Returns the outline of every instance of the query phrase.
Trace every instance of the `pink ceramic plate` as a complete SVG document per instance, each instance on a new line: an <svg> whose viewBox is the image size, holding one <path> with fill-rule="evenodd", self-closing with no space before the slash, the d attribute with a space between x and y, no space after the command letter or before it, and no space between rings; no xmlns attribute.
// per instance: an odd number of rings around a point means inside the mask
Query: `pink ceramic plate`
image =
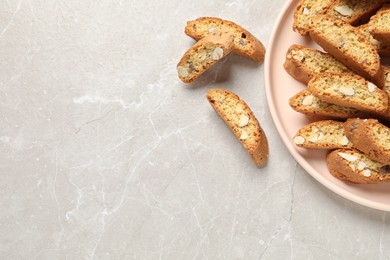
<svg viewBox="0 0 390 260"><path fill-rule="evenodd" d="M283 65L288 48L293 44L300 44L320 48L312 42L309 37L303 37L292 31L293 15L294 11L299 1L289 1L285 6L277 22L268 46L265 63L265 84L268 103L275 124L285 144L292 155L301 166L313 177L322 184L334 192L354 202L370 207L386 211L390 211L390 184L370 185L362 185L348 184L333 177L328 170L325 161L326 152L322 151L307 150L296 147L292 140L292 138L300 128L309 122L306 116L296 112L288 105L289 98L296 94L305 87L302 83L298 82L285 72Z"/></svg>

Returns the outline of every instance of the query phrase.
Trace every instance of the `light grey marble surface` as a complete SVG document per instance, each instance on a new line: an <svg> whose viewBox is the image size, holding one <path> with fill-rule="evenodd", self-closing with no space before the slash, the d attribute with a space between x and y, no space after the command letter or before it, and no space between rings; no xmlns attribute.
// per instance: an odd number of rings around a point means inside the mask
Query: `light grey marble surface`
<svg viewBox="0 0 390 260"><path fill-rule="evenodd" d="M181 56L193 43L183 32L186 21L202 16L216 16L235 21L248 29L267 46L275 23L285 1L203 0L194 1L74 0L5 0L0 2L0 206L0 259L390 259L390 214L361 206L338 196L319 184L301 168L289 154L278 134L270 116L264 92L264 67L232 54L192 85L185 85L178 80L175 67ZM206 90L214 87L226 88L239 94L253 109L268 136L270 147L269 164L263 168L256 168L245 151L205 99Z"/></svg>

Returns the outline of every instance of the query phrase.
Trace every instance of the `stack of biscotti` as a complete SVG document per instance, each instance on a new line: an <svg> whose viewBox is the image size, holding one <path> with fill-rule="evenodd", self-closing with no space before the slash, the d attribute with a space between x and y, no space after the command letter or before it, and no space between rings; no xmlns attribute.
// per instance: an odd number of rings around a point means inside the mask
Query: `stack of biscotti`
<svg viewBox="0 0 390 260"><path fill-rule="evenodd" d="M309 149L321 149L329 150L326 160L330 173L337 178L353 183L362 184L390 182L390 129L376 120L372 119L368 119L350 118L344 122L332 120L321 120L310 123L302 127L293 138L293 142L299 147Z"/></svg>
<svg viewBox="0 0 390 260"><path fill-rule="evenodd" d="M180 79L185 83L190 83L194 81L214 65L232 52L239 54L256 62L263 62L265 55L265 47L258 39L245 29L233 22L214 17L201 17L192 21L188 21L184 32L189 36L198 41L198 42L185 53L177 65L177 72Z"/></svg>
<svg viewBox="0 0 390 260"><path fill-rule="evenodd" d="M345 134L352 144L352 149L338 149L328 154L326 161L331 174L340 179L354 183L375 183L390 182L390 129L377 121L373 119L368 119L350 118L344 124L344 128Z"/></svg>
<svg viewBox="0 0 390 260"><path fill-rule="evenodd" d="M389 6L383 6L385 0L360 1L354 0L314 1L308 0L301 0L296 9L294 16L293 30L304 36L308 36L324 50L294 44L287 50L284 66L285 70L295 79L308 86L289 99L290 106L296 111L310 116L312 123L302 127L291 140L299 147L309 149L326 149L330 151L327 157L326 162L331 173L339 179L355 183L375 183L390 182L390 131L386 123L390 122L390 70L381 63L380 55L385 56L390 54L390 42L387 41L390 24ZM314 7L315 12L310 11Z"/></svg>

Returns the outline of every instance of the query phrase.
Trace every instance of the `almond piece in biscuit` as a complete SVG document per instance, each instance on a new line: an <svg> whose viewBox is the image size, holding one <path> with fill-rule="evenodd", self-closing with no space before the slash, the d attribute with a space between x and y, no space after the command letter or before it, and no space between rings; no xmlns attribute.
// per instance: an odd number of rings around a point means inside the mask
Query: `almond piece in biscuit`
<svg viewBox="0 0 390 260"><path fill-rule="evenodd" d="M177 70L179 78L184 82L187 83L193 82L195 80L212 66L231 52L233 43L233 36L228 32L216 30L215 31L199 41L185 53L177 65Z"/></svg>

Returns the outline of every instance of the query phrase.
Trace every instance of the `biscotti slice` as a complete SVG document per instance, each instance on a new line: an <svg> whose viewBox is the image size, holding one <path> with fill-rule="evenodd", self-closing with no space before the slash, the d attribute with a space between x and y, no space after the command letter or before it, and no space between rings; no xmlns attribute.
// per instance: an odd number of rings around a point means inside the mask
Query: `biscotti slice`
<svg viewBox="0 0 390 260"><path fill-rule="evenodd" d="M372 15L381 7L385 0L371 0L367 1L357 0L338 0L328 9L327 13L352 25L358 25L364 23L368 21L371 15Z"/></svg>
<svg viewBox="0 0 390 260"><path fill-rule="evenodd" d="M333 73L353 73L349 68L329 54L304 46L295 44L290 47L287 52L285 61L284 66L285 69L292 77L305 84L307 84L311 78L315 75L326 72Z"/></svg>
<svg viewBox="0 0 390 260"><path fill-rule="evenodd" d="M388 95L390 99L390 68L386 67L383 67L384 73L384 85L383 89Z"/></svg>
<svg viewBox="0 0 390 260"><path fill-rule="evenodd" d="M309 82L307 88L313 95L326 102L342 106L355 108L362 111L379 114L385 112L388 107L388 97L385 92L372 83L357 75L345 74L335 74L325 73L314 77Z"/></svg>
<svg viewBox="0 0 390 260"><path fill-rule="evenodd" d="M258 121L248 105L235 94L229 91L221 89L210 89L207 94L207 98L211 105L233 132L248 152L257 166L265 165L268 159L268 142L265 134Z"/></svg>
<svg viewBox="0 0 390 260"><path fill-rule="evenodd" d="M310 28L310 34L313 40L323 48L327 52L346 65L358 74L370 80L379 86L382 86L383 82L383 77L379 54L369 41L360 33L358 29L339 19L326 15L320 15L313 18Z"/></svg>
<svg viewBox="0 0 390 260"><path fill-rule="evenodd" d="M297 132L293 139L294 143L299 147L310 149L327 149L350 148L353 146L345 134L343 122L336 121L332 120L320 120L306 125Z"/></svg>
<svg viewBox="0 0 390 260"><path fill-rule="evenodd" d="M308 29L310 22L311 18L319 14L323 14L327 11L334 1L335 0L325 0L321 1L315 0L301 0L298 4L296 9L294 13L293 30L304 36L308 34Z"/></svg>
<svg viewBox="0 0 390 260"><path fill-rule="evenodd" d="M381 163L376 161L372 160L364 154L354 149L338 149L329 153L326 158L326 162L329 170L332 175L341 180L353 183L360 184L374 184L381 183L390 182L390 165Z"/></svg>
<svg viewBox="0 0 390 260"><path fill-rule="evenodd" d="M356 148L366 154L367 156L376 161L387 164L390 164L390 129L384 125L380 123L375 119L367 119L351 118L346 121L344 125L346 134L349 139L353 142Z"/></svg>
<svg viewBox="0 0 390 260"><path fill-rule="evenodd" d="M188 21L185 29L185 33L196 40L199 40L205 37L215 30L221 30L226 31L232 34L234 39L232 48L234 52L251 59L256 62L261 62L264 60L265 52L265 48L263 44L254 36L249 32L240 26L230 21L214 17L201 17L197 19L192 21Z"/></svg>
<svg viewBox="0 0 390 260"><path fill-rule="evenodd" d="M333 118L346 119L352 117L364 117L365 113L359 110L352 108L337 105L325 102L320 99L312 94L311 92L306 89L304 89L289 99L289 105L296 111L305 114L309 116L320 116L324 117Z"/></svg>
<svg viewBox="0 0 390 260"><path fill-rule="evenodd" d="M192 82L196 79L206 71L212 66L231 52L232 47L233 39L231 34L223 31L216 31L199 41L185 53L177 65L177 70L179 77L183 82L188 83Z"/></svg>
<svg viewBox="0 0 390 260"><path fill-rule="evenodd" d="M390 5L386 5L378 11L374 16L372 16L369 22L369 28L370 32L375 38L380 40L388 44L390 44Z"/></svg>
<svg viewBox="0 0 390 260"><path fill-rule="evenodd" d="M377 39L371 34L369 29L370 25L367 23L368 24L364 24L357 27L360 33L362 33L369 41L372 45L377 51L380 56L386 57L390 56L390 45L382 41Z"/></svg>

